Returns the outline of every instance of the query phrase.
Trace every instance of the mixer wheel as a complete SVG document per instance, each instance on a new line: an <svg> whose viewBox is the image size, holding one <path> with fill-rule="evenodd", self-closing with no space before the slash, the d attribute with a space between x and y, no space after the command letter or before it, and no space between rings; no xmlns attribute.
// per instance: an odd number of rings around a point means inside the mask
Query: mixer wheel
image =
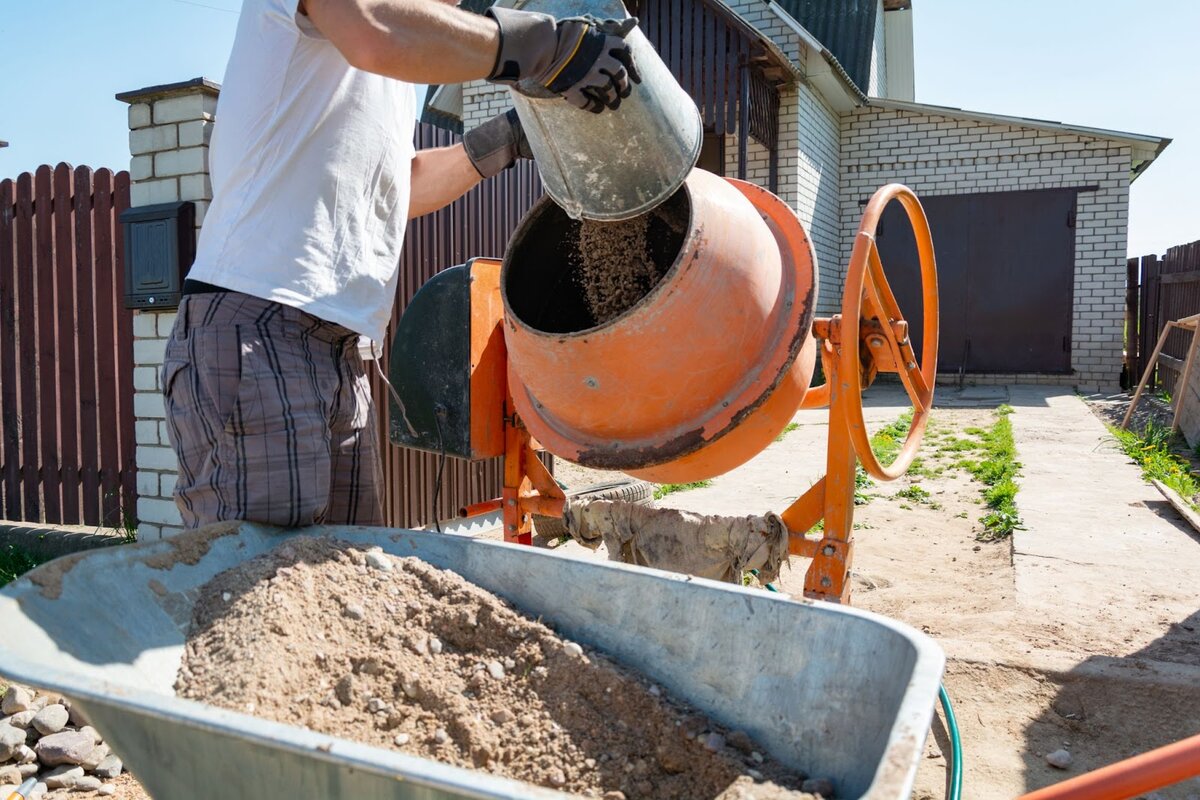
<svg viewBox="0 0 1200 800"><path fill-rule="evenodd" d="M605 500L647 505L653 501L653 485L647 482L630 478L625 478L591 485L575 490L568 490L566 494L569 501L577 502L582 501ZM536 534L543 538L552 540L569 535L563 518L538 515L533 515L533 523Z"/></svg>

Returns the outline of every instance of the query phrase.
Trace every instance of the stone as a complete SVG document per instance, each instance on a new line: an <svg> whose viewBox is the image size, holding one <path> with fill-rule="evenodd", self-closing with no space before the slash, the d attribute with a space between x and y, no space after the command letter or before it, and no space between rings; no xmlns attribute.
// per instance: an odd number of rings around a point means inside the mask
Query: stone
<svg viewBox="0 0 1200 800"><path fill-rule="evenodd" d="M345 605L343 611L344 615L349 618L355 620L362 620L365 616L365 609L361 604L350 602Z"/></svg>
<svg viewBox="0 0 1200 800"><path fill-rule="evenodd" d="M399 734L393 739L395 746L403 746L407 744L410 740L410 736L407 734Z"/></svg>
<svg viewBox="0 0 1200 800"><path fill-rule="evenodd" d="M91 735L82 731L71 731L67 730L47 736L38 741L34 748L40 761L47 766L66 765L79 765L90 753L96 744Z"/></svg>
<svg viewBox="0 0 1200 800"><path fill-rule="evenodd" d="M801 786L801 791L820 795L825 798L832 798L834 793L834 788L832 783L829 779L823 778L812 778L804 781Z"/></svg>
<svg viewBox="0 0 1200 800"><path fill-rule="evenodd" d="M15 727L24 729L29 727L38 712L32 709L20 712L9 717L9 724Z"/></svg>
<svg viewBox="0 0 1200 800"><path fill-rule="evenodd" d="M15 763L19 765L33 763L37 761L37 756L33 749L24 744L17 746L10 758Z"/></svg>
<svg viewBox="0 0 1200 800"><path fill-rule="evenodd" d="M86 770L93 771L110 755L110 749L108 745L102 743L95 746L85 759L80 763Z"/></svg>
<svg viewBox="0 0 1200 800"><path fill-rule="evenodd" d="M96 791L100 789L102 782L99 778L92 776L85 775L75 783L74 790L78 792L91 791Z"/></svg>
<svg viewBox="0 0 1200 800"><path fill-rule="evenodd" d="M73 704L68 710L69 714L69 724L79 727L90 725L90 720L81 707L77 704Z"/></svg>
<svg viewBox="0 0 1200 800"><path fill-rule="evenodd" d="M0 797L8 798L10 796L20 787L14 784L0 784Z"/></svg>
<svg viewBox="0 0 1200 800"><path fill-rule="evenodd" d="M753 750L753 743L749 736L744 731L736 730L730 733L727 740L730 746L744 754L749 755Z"/></svg>
<svg viewBox="0 0 1200 800"><path fill-rule="evenodd" d="M574 642L567 642L562 646L565 652L570 655L578 657L583 655L583 650L581 646Z"/></svg>
<svg viewBox="0 0 1200 800"><path fill-rule="evenodd" d="M443 651L443 644L440 639L434 637L429 640L428 645L429 651L434 654L441 654Z"/></svg>
<svg viewBox="0 0 1200 800"><path fill-rule="evenodd" d="M513 713L507 709L501 709L492 713L490 717L493 722L498 725L503 725L511 722L514 718Z"/></svg>
<svg viewBox="0 0 1200 800"><path fill-rule="evenodd" d="M1044 755L1044 760L1052 767L1063 770L1068 769L1072 763L1072 757L1069 751L1065 749L1060 749Z"/></svg>
<svg viewBox="0 0 1200 800"><path fill-rule="evenodd" d="M497 661L490 661L487 666L487 670L492 679L501 680L505 677L505 671L503 665Z"/></svg>
<svg viewBox="0 0 1200 800"><path fill-rule="evenodd" d="M347 706L353 702L355 694L354 677L350 674L346 674L336 683L334 691L337 699L342 705Z"/></svg>
<svg viewBox="0 0 1200 800"><path fill-rule="evenodd" d="M725 737L720 734L715 732L711 732L702 738L701 742L705 748L711 752L718 752L724 748L726 743Z"/></svg>
<svg viewBox="0 0 1200 800"><path fill-rule="evenodd" d="M28 795L30 800L35 800L45 795L48 790L47 784L43 781L38 781Z"/></svg>
<svg viewBox="0 0 1200 800"><path fill-rule="evenodd" d="M17 768L23 780L36 776L40 769L40 765L36 763L27 763L18 765Z"/></svg>
<svg viewBox="0 0 1200 800"><path fill-rule="evenodd" d="M366 562L369 567L385 572L389 572L393 570L394 566L390 558L384 553L377 551L371 551L366 554Z"/></svg>
<svg viewBox="0 0 1200 800"><path fill-rule="evenodd" d="M32 726L43 736L60 732L68 724L69 712L62 704L50 704L38 712L31 721Z"/></svg>
<svg viewBox="0 0 1200 800"><path fill-rule="evenodd" d="M49 789L65 788L69 789L74 787L80 779L84 777L84 771L82 767L75 765L61 765L44 774L43 780Z"/></svg>
<svg viewBox="0 0 1200 800"><path fill-rule="evenodd" d="M114 779L120 775L123 770L123 764L119 757L111 753L93 770L93 774L104 779Z"/></svg>
<svg viewBox="0 0 1200 800"><path fill-rule="evenodd" d="M30 708L36 712L41 710L51 703L48 696L42 695L35 695L30 707Z"/></svg>
<svg viewBox="0 0 1200 800"><path fill-rule="evenodd" d="M18 767L13 765L0 766L0 784L19 784L23 781L23 777Z"/></svg>
<svg viewBox="0 0 1200 800"><path fill-rule="evenodd" d="M112 784L104 784L97 790L97 794L101 796L113 796L116 792L116 786Z"/></svg>
<svg viewBox="0 0 1200 800"><path fill-rule="evenodd" d="M443 728L436 728L434 735L434 740L439 744L444 744L450 741L450 736Z"/></svg>
<svg viewBox="0 0 1200 800"><path fill-rule="evenodd" d="M567 781L564 771L560 768L553 768L548 775L549 781L554 787L561 787L565 785Z"/></svg>
<svg viewBox="0 0 1200 800"><path fill-rule="evenodd" d="M751 759L757 764L762 764L765 760L763 755L757 751L752 751L750 754Z"/></svg>
<svg viewBox="0 0 1200 800"><path fill-rule="evenodd" d="M0 712L6 715L12 715L30 709L33 698L29 690L17 685L11 685L0 700Z"/></svg>
<svg viewBox="0 0 1200 800"><path fill-rule="evenodd" d="M24 729L11 726L12 725L0 725L0 763L10 759L20 746L24 746L26 742L26 733Z"/></svg>
<svg viewBox="0 0 1200 800"><path fill-rule="evenodd" d="M79 729L80 732L91 736L94 744L99 744L102 742L102 738L99 733L94 727L88 726L84 726Z"/></svg>

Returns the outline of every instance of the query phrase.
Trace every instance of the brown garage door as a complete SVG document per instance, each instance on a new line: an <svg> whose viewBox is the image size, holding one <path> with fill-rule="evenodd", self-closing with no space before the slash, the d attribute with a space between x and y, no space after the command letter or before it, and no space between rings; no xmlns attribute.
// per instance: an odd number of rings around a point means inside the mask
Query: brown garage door
<svg viewBox="0 0 1200 800"><path fill-rule="evenodd" d="M1076 189L923 197L922 202L930 223L938 263L941 303L940 371L983 373L1069 373L1073 289ZM905 316L913 323L918 353L920 346L920 290L915 244L903 210L895 202L884 212L877 240L884 266Z"/></svg>

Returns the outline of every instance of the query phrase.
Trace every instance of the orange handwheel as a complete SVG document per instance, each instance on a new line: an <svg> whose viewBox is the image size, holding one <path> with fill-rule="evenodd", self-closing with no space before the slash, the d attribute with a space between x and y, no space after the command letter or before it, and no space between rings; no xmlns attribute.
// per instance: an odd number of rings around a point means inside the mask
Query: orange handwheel
<svg viewBox="0 0 1200 800"><path fill-rule="evenodd" d="M878 480L891 482L905 473L917 453L932 406L937 368L939 321L937 271L931 234L926 216L916 195L902 184L889 184L879 189L866 206L853 247L843 293L839 376L846 399L845 408L851 442L866 472ZM903 446L893 463L885 466L875 457L863 419L861 362L858 346L864 309L866 319L878 319L889 353L913 406L913 419ZM919 257L923 304L923 330L922 355L918 362L899 308L884 273L875 239L880 217L891 200L898 200L906 212L913 230Z"/></svg>

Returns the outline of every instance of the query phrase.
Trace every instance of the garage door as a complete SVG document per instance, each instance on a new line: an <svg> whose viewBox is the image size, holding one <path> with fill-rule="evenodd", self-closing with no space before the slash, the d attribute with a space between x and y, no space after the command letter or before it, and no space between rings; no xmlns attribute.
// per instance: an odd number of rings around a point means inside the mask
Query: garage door
<svg viewBox="0 0 1200 800"><path fill-rule="evenodd" d="M1069 373L1073 292L1076 189L923 197L921 201L929 218L938 265L941 308L940 372L1005 373ZM895 202L884 212L877 240L884 266L904 314L913 323L915 344L920 352L920 288L915 243L903 210Z"/></svg>

